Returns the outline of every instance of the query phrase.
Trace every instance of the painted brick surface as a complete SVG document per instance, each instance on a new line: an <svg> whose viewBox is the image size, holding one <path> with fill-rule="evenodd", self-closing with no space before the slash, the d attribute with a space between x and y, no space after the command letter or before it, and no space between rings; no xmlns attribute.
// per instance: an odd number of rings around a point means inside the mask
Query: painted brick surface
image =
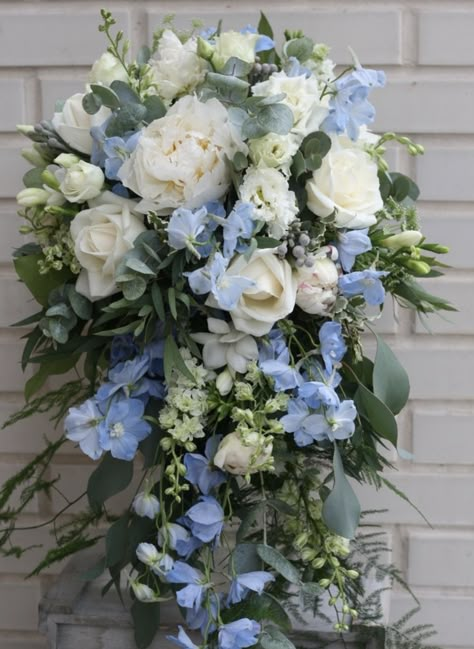
<svg viewBox="0 0 474 649"><path fill-rule="evenodd" d="M382 518L394 537L394 556L409 583L418 591L423 608L418 621L435 622L440 632L437 642L445 649L473 649L471 622L474 605L474 328L474 118L474 8L468 0L366 0L297 0L291 3L265 0L258 6L249 0L208 1L203 5L195 0L166 0L158 6L147 0L114 0L109 4L124 29L128 27L140 45L168 12L176 14L176 25L186 27L192 17L201 17L210 25L223 16L225 26L236 28L257 21L260 7L271 18L277 34L286 28L304 28L310 36L331 45L333 59L342 64L350 62L349 44L367 67L387 67L388 87L373 96L378 112L375 130L400 130L426 145L427 155L413 162L398 147L390 150L389 161L403 171L414 169L422 191L420 213L427 237L448 244L452 251L444 258L452 267L441 282L426 281L426 287L452 300L461 311L445 320L430 319L431 336L408 313L395 309L399 319L395 322L390 304L375 327L386 336L410 374L412 386L411 410L400 418L400 446L414 453L414 462L399 461L399 473L387 476L424 511L434 528L430 530L416 511L390 492L358 488L364 508L390 508ZM7 330L7 325L31 312L24 289L14 280L10 258L12 247L20 245L14 196L21 188L21 176L28 167L18 154L28 143L13 132L16 123L51 117L55 102L83 89L89 66L106 45L96 28L102 3L97 0L0 0L0 245L0 417L3 421L22 404L21 391L25 380L19 366L21 332ZM45 643L37 633L36 609L41 593L50 582L51 574L28 583L22 580L41 555L38 549L20 563L11 558L0 560L0 648L5 649L44 649ZM56 434L46 415L17 424L0 435L0 481L42 448L44 434L53 440ZM63 448L54 472L64 472L60 488L69 499L77 497L92 466L71 443ZM63 506L64 500L56 493L50 503L44 498L33 501L25 516L25 523L46 520ZM413 602L398 590L392 597L393 619L413 606ZM31 544L49 542L44 530L26 534Z"/></svg>

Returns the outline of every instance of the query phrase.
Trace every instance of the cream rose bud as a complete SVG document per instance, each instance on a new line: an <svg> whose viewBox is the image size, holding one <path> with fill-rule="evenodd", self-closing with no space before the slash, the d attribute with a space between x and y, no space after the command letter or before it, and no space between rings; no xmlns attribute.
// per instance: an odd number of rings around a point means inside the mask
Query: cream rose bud
<svg viewBox="0 0 474 649"><path fill-rule="evenodd" d="M239 276L254 280L254 285L250 288L244 290L235 309L230 312L235 328L239 331L256 336L266 335L277 321L289 315L295 308L297 281L288 262L275 255L273 249L259 249L247 260L244 255L238 255L230 264L227 271L229 276Z"/></svg>
<svg viewBox="0 0 474 649"><path fill-rule="evenodd" d="M250 157L255 166L260 167L267 167L279 169L288 175L293 157L299 148L300 140L295 134L281 135L273 133L270 133L260 138L248 141Z"/></svg>
<svg viewBox="0 0 474 649"><path fill-rule="evenodd" d="M128 82L129 78L126 70L120 61L112 54L108 52L104 52L94 63L90 72L89 77L90 83L102 84L108 86L114 81Z"/></svg>
<svg viewBox="0 0 474 649"><path fill-rule="evenodd" d="M377 164L368 153L357 146L345 146L346 142L342 141L337 136L332 138L332 147L323 160L321 167L313 173L306 185L308 197L307 207L317 216L326 217L335 212L335 226L341 228L359 229L368 227L376 223L376 212L382 209L383 203L380 193Z"/></svg>
<svg viewBox="0 0 474 649"><path fill-rule="evenodd" d="M212 58L212 63L217 70L222 69L230 58L234 57L248 63L253 63L255 60L255 47L259 38L259 34L249 33L242 33L234 31L228 31L222 33L215 38L215 46Z"/></svg>
<svg viewBox="0 0 474 649"><path fill-rule="evenodd" d="M66 100L61 111L54 114L52 121L53 127L60 137L70 146L74 149L82 153L89 155L91 154L93 141L89 130L94 126L99 126L110 116L111 112L109 108L102 106L96 114L90 115L84 111L82 104L82 100L85 94L77 93Z"/></svg>
<svg viewBox="0 0 474 649"><path fill-rule="evenodd" d="M220 199L227 191L231 183L228 160L233 158L237 150L247 154L248 148L239 138L229 118L226 108L216 99L211 99L205 103L200 102L196 96L187 96L178 100L163 117L154 121L143 130L136 148L129 159L122 166L118 174L123 183L144 199L139 206L140 212L154 211L161 215L169 214L179 207L198 208L207 202Z"/></svg>
<svg viewBox="0 0 474 649"><path fill-rule="evenodd" d="M143 219L130 212L129 206L125 201L121 204L105 204L81 211L73 219L70 226L70 233L74 243L75 254L82 268L76 283L76 290L93 301L113 294L119 290L115 282L115 272L117 266L125 254L133 247L133 243L137 236L146 229L143 223Z"/></svg>
<svg viewBox="0 0 474 649"><path fill-rule="evenodd" d="M244 441L239 433L233 432L224 437L220 443L213 461L214 465L223 470L234 475L243 475L256 473L269 461L272 456L273 447L272 442L266 441L264 437L256 432L248 434Z"/></svg>
<svg viewBox="0 0 474 649"><path fill-rule="evenodd" d="M249 167L239 188L239 196L242 201L254 205L253 217L257 220L264 221L267 225L270 236L280 239L288 230L288 226L296 219L299 209L295 193L289 189L288 181L282 173L275 169L259 167Z"/></svg>
<svg viewBox="0 0 474 649"><path fill-rule="evenodd" d="M314 315L324 315L328 313L336 301L339 274L335 263L328 257L317 258L311 268L302 268L297 271L298 284L297 289L296 303L304 312Z"/></svg>
<svg viewBox="0 0 474 649"><path fill-rule="evenodd" d="M56 176L60 182L60 191L70 203L83 203L100 195L105 179L103 171L98 167L81 160L70 166L65 170L61 169L56 172Z"/></svg>
<svg viewBox="0 0 474 649"><path fill-rule="evenodd" d="M165 100L169 102L181 95L190 93L204 80L208 64L197 53L197 39L191 37L184 44L171 29L165 29L160 39L157 52L157 58L149 61L153 81L156 86L158 94Z"/></svg>

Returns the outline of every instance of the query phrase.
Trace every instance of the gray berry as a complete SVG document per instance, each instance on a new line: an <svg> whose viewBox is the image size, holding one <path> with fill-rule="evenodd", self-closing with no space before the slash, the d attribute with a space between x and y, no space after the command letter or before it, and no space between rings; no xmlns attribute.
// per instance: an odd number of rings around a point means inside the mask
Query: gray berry
<svg viewBox="0 0 474 649"><path fill-rule="evenodd" d="M303 258L305 255L305 250L302 246L298 245L293 248L292 253L295 258Z"/></svg>
<svg viewBox="0 0 474 649"><path fill-rule="evenodd" d="M277 249L278 254L281 256L286 256L286 255L288 251L288 247L286 243L282 243Z"/></svg>
<svg viewBox="0 0 474 649"><path fill-rule="evenodd" d="M297 260L296 258L295 265L298 267L303 267L304 263L305 263L303 258L298 258Z"/></svg>
<svg viewBox="0 0 474 649"><path fill-rule="evenodd" d="M314 262L314 261L313 257L306 257L304 264L306 267L310 268L313 266Z"/></svg>
<svg viewBox="0 0 474 649"><path fill-rule="evenodd" d="M288 244L291 248L295 246L295 242L293 238L290 237L288 240Z"/></svg>
<svg viewBox="0 0 474 649"><path fill-rule="evenodd" d="M310 237L305 233L301 233L299 237L299 243L300 245L305 247L309 245L310 241Z"/></svg>

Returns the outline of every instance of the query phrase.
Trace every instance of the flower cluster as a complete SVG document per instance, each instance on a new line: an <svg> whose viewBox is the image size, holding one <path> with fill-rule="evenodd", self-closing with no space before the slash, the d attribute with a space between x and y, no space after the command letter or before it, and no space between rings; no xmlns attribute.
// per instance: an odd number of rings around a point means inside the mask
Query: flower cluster
<svg viewBox="0 0 474 649"><path fill-rule="evenodd" d="M106 514L106 500L130 483L135 455L143 457L143 480L130 508L110 529L105 563L115 576L129 565L131 596L154 613L161 600L175 597L187 623L172 640L183 649L197 649L186 630L201 630L201 649L289 646L282 633L289 625L285 601L314 610L324 590L337 611L337 631L348 630L363 590L351 560L349 545L357 530L360 508L346 475L375 485L388 459L379 452L380 444L396 443L396 416L408 398L408 378L389 348L378 336L375 361L364 358L359 336L382 309L387 295L423 314L450 307L421 288L416 278L439 274L435 254L447 251L440 245L427 243L417 224L414 202L419 190L409 177L390 171L384 157L386 143L396 141L417 156L423 148L396 134L376 135L369 130L376 114L369 93L385 85L384 73L363 68L357 60L337 77L326 47L299 33L287 32L282 50L277 49L269 23L263 14L258 27L232 31L211 28L180 32L167 22L134 61L129 59L129 44L113 32L114 18L104 10L101 28L111 45L92 67L86 88L59 104L50 122L18 127L34 144L24 155L33 165L17 198L25 224L21 230L34 239L16 252L15 268L41 306L23 356L38 369L31 386L41 387L47 376L77 368L82 390L62 403L66 436L99 464L89 483L88 497L96 515ZM240 519L236 543L228 531Z"/></svg>

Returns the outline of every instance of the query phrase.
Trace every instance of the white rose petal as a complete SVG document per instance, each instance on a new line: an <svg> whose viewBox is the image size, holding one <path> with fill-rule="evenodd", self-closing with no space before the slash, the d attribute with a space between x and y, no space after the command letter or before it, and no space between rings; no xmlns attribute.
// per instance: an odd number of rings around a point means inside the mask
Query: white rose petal
<svg viewBox="0 0 474 649"><path fill-rule="evenodd" d="M112 54L108 52L104 52L93 64L89 77L90 83L102 84L108 86L114 81L128 82L129 78L126 70L120 61Z"/></svg>
<svg viewBox="0 0 474 649"><path fill-rule="evenodd" d="M63 177L60 184L60 191L70 203L82 203L88 200L96 197L100 194L105 178L101 168L81 160L80 161L68 167L66 171L59 170L56 174L59 180L59 174L62 172Z"/></svg>
<svg viewBox="0 0 474 649"><path fill-rule="evenodd" d="M96 114L90 115L84 111L82 104L82 100L85 94L77 93L66 100L61 111L54 114L52 121L53 127L60 137L70 146L74 149L82 153L89 155L91 154L93 141L89 130L94 126L100 126L110 116L111 112L109 108L102 106Z"/></svg>
<svg viewBox="0 0 474 649"><path fill-rule="evenodd" d="M259 34L247 33L242 33L234 31L228 31L222 33L215 38L214 52L212 56L212 63L217 70L222 69L231 57L235 57L247 63L253 63L255 60L255 47L259 38Z"/></svg>
<svg viewBox="0 0 474 649"><path fill-rule="evenodd" d="M360 229L369 227L376 222L376 212L383 208L383 203L380 193L377 165L370 155L358 146L350 146L347 138L341 139L336 136L332 138L332 147L324 158L321 166L308 181L306 185L308 196L307 207L319 217L327 217L336 210L335 226L342 228Z"/></svg>
<svg viewBox="0 0 474 649"><path fill-rule="evenodd" d="M258 472L262 466L268 462L272 455L273 445L256 432L247 435L245 442L238 432L233 432L224 437L219 446L213 461L215 466L234 475L244 475Z"/></svg>
<svg viewBox="0 0 474 649"><path fill-rule="evenodd" d="M247 152L247 147L238 137L230 121L225 107L215 98L203 103L194 96L186 96L176 102L164 117L154 121L145 128L133 154L121 167L119 175L123 183L144 199L139 206L142 212L153 210L160 214L168 214L178 207L197 208L209 201L220 199L227 191L231 182L228 159L232 159L237 151Z"/></svg>
<svg viewBox="0 0 474 649"><path fill-rule="evenodd" d="M128 205L124 202L122 205L110 204L102 205L78 212L71 223L70 231L74 244L74 250L77 258L83 269L80 274L76 283L76 290L93 301L113 294L119 290L115 282L115 271L118 264L126 253L133 247L133 243L137 236L146 229L143 223L143 219L131 213Z"/></svg>

